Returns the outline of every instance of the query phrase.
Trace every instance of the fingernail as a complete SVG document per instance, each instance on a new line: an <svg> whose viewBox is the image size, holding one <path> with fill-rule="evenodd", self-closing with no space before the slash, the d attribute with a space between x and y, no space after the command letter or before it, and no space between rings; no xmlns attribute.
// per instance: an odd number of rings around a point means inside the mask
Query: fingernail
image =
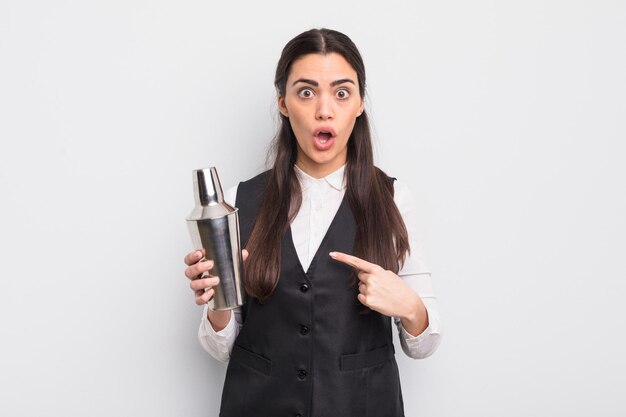
<svg viewBox="0 0 626 417"><path fill-rule="evenodd" d="M337 254L336 252L330 252L329 255L331 258L336 258Z"/></svg>

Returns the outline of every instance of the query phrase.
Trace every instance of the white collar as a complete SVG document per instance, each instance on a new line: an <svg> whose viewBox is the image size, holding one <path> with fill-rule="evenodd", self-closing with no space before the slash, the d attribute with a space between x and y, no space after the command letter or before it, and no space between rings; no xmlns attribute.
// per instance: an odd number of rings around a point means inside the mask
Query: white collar
<svg viewBox="0 0 626 417"><path fill-rule="evenodd" d="M340 167L340 168L326 176L318 179L311 176L305 172L300 168L296 165L294 165L296 173L301 184L303 190L309 188L312 184L317 183L324 181L333 188L338 191L340 191L345 188L344 180L345 164Z"/></svg>

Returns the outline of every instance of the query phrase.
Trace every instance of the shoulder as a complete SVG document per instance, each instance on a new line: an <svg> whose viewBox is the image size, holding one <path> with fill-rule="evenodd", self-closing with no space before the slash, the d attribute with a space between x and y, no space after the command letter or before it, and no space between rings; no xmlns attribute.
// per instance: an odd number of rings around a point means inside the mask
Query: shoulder
<svg viewBox="0 0 626 417"><path fill-rule="evenodd" d="M376 166L377 173L382 180L387 184L393 196L393 199L401 214L404 214L413 210L416 205L412 191L403 181L389 175Z"/></svg>
<svg viewBox="0 0 626 417"><path fill-rule="evenodd" d="M263 190L270 172L269 170L257 175L256 176L245 181L243 181L227 189L224 194L224 198L226 202L232 206L236 206L236 201L239 194L241 189L241 194L249 194L255 190Z"/></svg>
<svg viewBox="0 0 626 417"><path fill-rule="evenodd" d="M406 203L413 199L413 197L410 188L403 182L395 177L391 176L378 167L376 167L377 174L390 188L393 194L396 204L401 203Z"/></svg>
<svg viewBox="0 0 626 417"><path fill-rule="evenodd" d="M250 187L263 186L266 184L267 180L269 177L271 170L267 170L245 181L242 181L239 185L239 187Z"/></svg>
<svg viewBox="0 0 626 417"><path fill-rule="evenodd" d="M397 179L394 183L394 201L398 207L401 212L404 212L415 208L416 202L412 190L403 182Z"/></svg>
<svg viewBox="0 0 626 417"><path fill-rule="evenodd" d="M271 171L267 170L247 180L241 182L227 191L226 196L226 201L236 206L241 197L257 199L261 197L267 183Z"/></svg>
<svg viewBox="0 0 626 417"><path fill-rule="evenodd" d="M386 185L391 186L392 186L396 179L395 177L390 176L381 169L379 167L375 166L375 168L376 174L380 182L382 180Z"/></svg>

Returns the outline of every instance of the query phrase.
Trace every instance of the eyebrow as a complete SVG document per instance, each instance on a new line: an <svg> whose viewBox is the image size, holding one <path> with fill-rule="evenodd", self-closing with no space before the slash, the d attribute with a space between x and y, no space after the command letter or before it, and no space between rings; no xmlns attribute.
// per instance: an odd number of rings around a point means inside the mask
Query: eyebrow
<svg viewBox="0 0 626 417"><path fill-rule="evenodd" d="M320 86L318 82L314 80L301 78L293 82L292 86L294 86L298 83L306 83L316 87ZM334 81L330 84L332 88L338 85L346 83L350 83L354 85L356 85L354 81L350 79L346 78L347 79L341 79Z"/></svg>

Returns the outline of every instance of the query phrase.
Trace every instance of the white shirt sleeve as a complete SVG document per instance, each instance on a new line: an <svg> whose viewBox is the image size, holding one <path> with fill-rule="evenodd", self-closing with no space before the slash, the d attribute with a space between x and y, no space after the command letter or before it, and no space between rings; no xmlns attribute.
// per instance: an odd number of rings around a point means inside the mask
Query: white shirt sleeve
<svg viewBox="0 0 626 417"><path fill-rule="evenodd" d="M425 358L433 354L441 342L442 328L437 305L437 301L433 287L430 271L423 262L421 245L418 237L419 233L416 220L417 216L416 203L409 189L400 182L394 181L394 200L402 216L406 226L411 250L398 274L421 298L427 310L429 325L421 334L414 336L408 333L403 327L399 318L394 317L394 322L397 327L402 348L406 355L415 359Z"/></svg>
<svg viewBox="0 0 626 417"><path fill-rule="evenodd" d="M198 332L198 336L201 346L212 356L219 361L226 362L229 360L235 340L240 330L242 321L241 314L241 308L233 308L230 320L225 328L217 332L213 328L207 317L208 309L208 303L204 309ZM238 185L227 190L224 196L224 200L229 204L235 206L236 196Z"/></svg>
<svg viewBox="0 0 626 417"><path fill-rule="evenodd" d="M225 328L217 332L213 328L207 317L208 309L208 303L203 310L203 316L199 327L198 336L201 346L212 356L216 359L222 362L228 362L235 340L241 328L241 307L233 309L230 320Z"/></svg>

